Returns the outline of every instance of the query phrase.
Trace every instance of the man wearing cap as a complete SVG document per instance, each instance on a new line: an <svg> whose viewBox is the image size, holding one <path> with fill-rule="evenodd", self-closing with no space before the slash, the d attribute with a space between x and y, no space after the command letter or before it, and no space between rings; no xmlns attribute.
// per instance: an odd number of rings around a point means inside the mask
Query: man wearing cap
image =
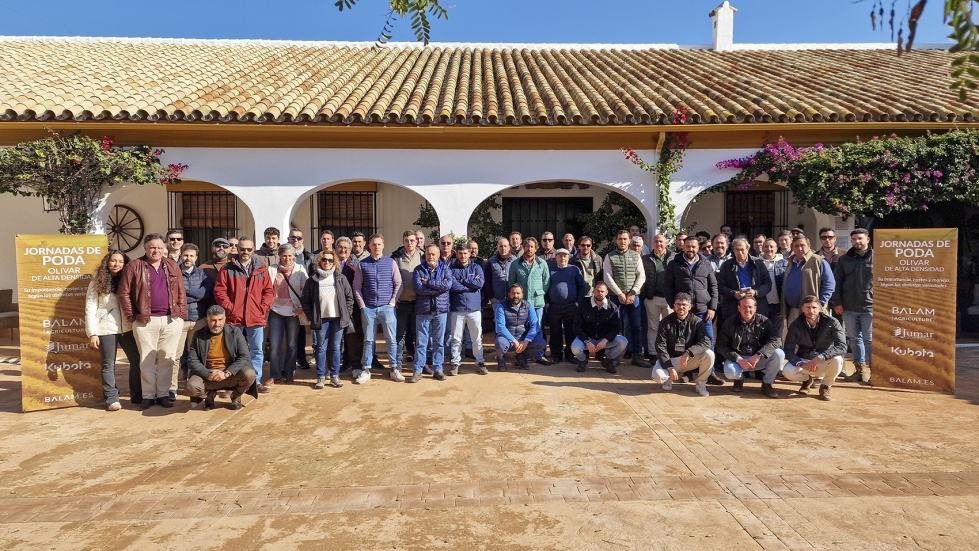
<svg viewBox="0 0 979 551"><path fill-rule="evenodd" d="M550 279L547 296L547 303L545 312L550 330L551 363L559 363L565 360L572 361L571 345L575 337L573 323L579 305L585 301L587 286L579 268L570 264L570 251L564 248L556 249L553 264L549 263Z"/></svg>
<svg viewBox="0 0 979 551"><path fill-rule="evenodd" d="M215 282L221 269L227 264L230 259L229 253L231 246L230 241L222 236L212 240L210 261L199 266L208 276L212 282Z"/></svg>

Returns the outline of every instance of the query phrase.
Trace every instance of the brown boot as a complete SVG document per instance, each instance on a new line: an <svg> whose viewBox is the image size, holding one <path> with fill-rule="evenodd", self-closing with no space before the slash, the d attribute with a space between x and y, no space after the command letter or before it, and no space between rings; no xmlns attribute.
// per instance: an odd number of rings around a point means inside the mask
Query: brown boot
<svg viewBox="0 0 979 551"><path fill-rule="evenodd" d="M859 363L854 363L854 372L844 377L844 382L859 382L861 379L861 371L864 365Z"/></svg>
<svg viewBox="0 0 979 551"><path fill-rule="evenodd" d="M811 377L804 381L801 385L798 392L803 395L808 395L810 388L812 385L812 379Z"/></svg>
<svg viewBox="0 0 979 551"><path fill-rule="evenodd" d="M859 371L860 373L860 379L864 384L869 384L871 379L871 369L869 364L861 364Z"/></svg>
<svg viewBox="0 0 979 551"><path fill-rule="evenodd" d="M819 399L826 401L831 401L831 387L824 384L819 387Z"/></svg>

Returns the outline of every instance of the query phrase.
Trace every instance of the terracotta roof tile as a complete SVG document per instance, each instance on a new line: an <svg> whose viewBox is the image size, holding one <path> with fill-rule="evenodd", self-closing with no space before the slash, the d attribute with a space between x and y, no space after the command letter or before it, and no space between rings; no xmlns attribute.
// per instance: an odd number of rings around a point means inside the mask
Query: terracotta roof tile
<svg viewBox="0 0 979 551"><path fill-rule="evenodd" d="M706 49L614 47L390 46L378 49L352 44L335 45L107 39L2 39L0 49L7 70L0 77L0 120L82 120L213 121L246 123L548 125L601 125L668 124L677 107L689 109L689 123L720 124L751 122L967 122L979 119L979 106L973 101L962 102L948 88L948 52L941 50L917 50L898 58L891 49L739 49L721 52Z"/></svg>

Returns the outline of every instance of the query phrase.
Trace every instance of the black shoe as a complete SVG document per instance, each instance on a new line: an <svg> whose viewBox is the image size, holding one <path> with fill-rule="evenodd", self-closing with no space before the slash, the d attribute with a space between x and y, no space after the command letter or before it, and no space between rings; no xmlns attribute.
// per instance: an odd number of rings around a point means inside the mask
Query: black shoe
<svg viewBox="0 0 979 551"><path fill-rule="evenodd" d="M520 359L516 359L516 366L518 369L525 370L530 370L527 360Z"/></svg>
<svg viewBox="0 0 979 551"><path fill-rule="evenodd" d="M609 362L609 363L605 368L606 371L611 374L616 374L617 372L614 362Z"/></svg>
<svg viewBox="0 0 979 551"><path fill-rule="evenodd" d="M299 369L306 370L312 369L309 363L301 363L299 364L298 365Z"/></svg>
<svg viewBox="0 0 979 551"><path fill-rule="evenodd" d="M149 399L143 399L141 403L140 409L143 410L147 410L154 405L155 405L156 401L156 400L151 398Z"/></svg>
<svg viewBox="0 0 979 551"><path fill-rule="evenodd" d="M563 362L564 361L564 357L560 354L552 354L551 360L552 364L558 364Z"/></svg>
<svg viewBox="0 0 979 551"><path fill-rule="evenodd" d="M628 351L624 353L623 358L623 359L630 360L632 359L633 355L633 353Z"/></svg>
<svg viewBox="0 0 979 551"><path fill-rule="evenodd" d="M576 371L579 372L585 372L587 368L587 362L588 364L587 358L586 360L577 362L577 366Z"/></svg>
<svg viewBox="0 0 979 551"><path fill-rule="evenodd" d="M637 353L632 356L631 365L646 368L652 367L651 363L643 358L640 354Z"/></svg>
<svg viewBox="0 0 979 551"><path fill-rule="evenodd" d="M206 397L204 401L204 410L208 411L213 409L215 405L215 400L217 392L212 390L207 392Z"/></svg>
<svg viewBox="0 0 979 551"><path fill-rule="evenodd" d="M724 381L712 373L706 382L706 384L716 386L724 386Z"/></svg>
<svg viewBox="0 0 979 551"><path fill-rule="evenodd" d="M505 362L503 363L499 363L498 366L498 371L503 372L507 371L507 366Z"/></svg>
<svg viewBox="0 0 979 551"><path fill-rule="evenodd" d="M779 395L772 385L767 383L762 383L762 387L761 391L766 397L771 398L778 398Z"/></svg>
<svg viewBox="0 0 979 551"><path fill-rule="evenodd" d="M350 370L351 369L351 365L347 364L342 364L339 371L341 372L345 372Z"/></svg>
<svg viewBox="0 0 979 551"><path fill-rule="evenodd" d="M536 359L536 363L540 364L541 365L548 366L552 364L552 362L545 357L541 357L541 358Z"/></svg>
<svg viewBox="0 0 979 551"><path fill-rule="evenodd" d="M743 391L743 387L744 383L743 379L739 379L734 381L732 391L736 393L740 393Z"/></svg>
<svg viewBox="0 0 979 551"><path fill-rule="evenodd" d="M168 397L162 397L157 400L157 401L162 407L166 408L170 408L174 407L174 404L172 400Z"/></svg>
<svg viewBox="0 0 979 551"><path fill-rule="evenodd" d="M169 391L168 396L171 401L175 401L177 398L177 392L175 391Z"/></svg>

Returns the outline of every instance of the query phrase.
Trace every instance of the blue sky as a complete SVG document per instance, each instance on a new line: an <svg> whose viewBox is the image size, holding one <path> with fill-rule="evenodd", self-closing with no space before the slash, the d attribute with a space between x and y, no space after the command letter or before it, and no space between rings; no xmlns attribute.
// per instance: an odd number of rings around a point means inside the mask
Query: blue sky
<svg viewBox="0 0 979 551"><path fill-rule="evenodd" d="M388 4L386 0L361 0L353 10L340 13L333 4L335 0L278 0L273 2L248 0L169 0L165 2L125 2L101 0L0 0L0 35L101 36L373 41L382 27ZM449 0L450 18L434 24L432 41L449 42L673 43L700 44L711 42L711 22L707 14L723 0ZM890 42L890 32L872 32L869 15L872 0L854 3L849 0L734 0L731 4L740 10L735 17L735 43ZM933 1L927 6L919 32L917 43L944 43L949 30L941 23L943 2ZM414 40L408 21L402 21L396 26L394 40ZM899 17L907 9L907 0L898 0Z"/></svg>

